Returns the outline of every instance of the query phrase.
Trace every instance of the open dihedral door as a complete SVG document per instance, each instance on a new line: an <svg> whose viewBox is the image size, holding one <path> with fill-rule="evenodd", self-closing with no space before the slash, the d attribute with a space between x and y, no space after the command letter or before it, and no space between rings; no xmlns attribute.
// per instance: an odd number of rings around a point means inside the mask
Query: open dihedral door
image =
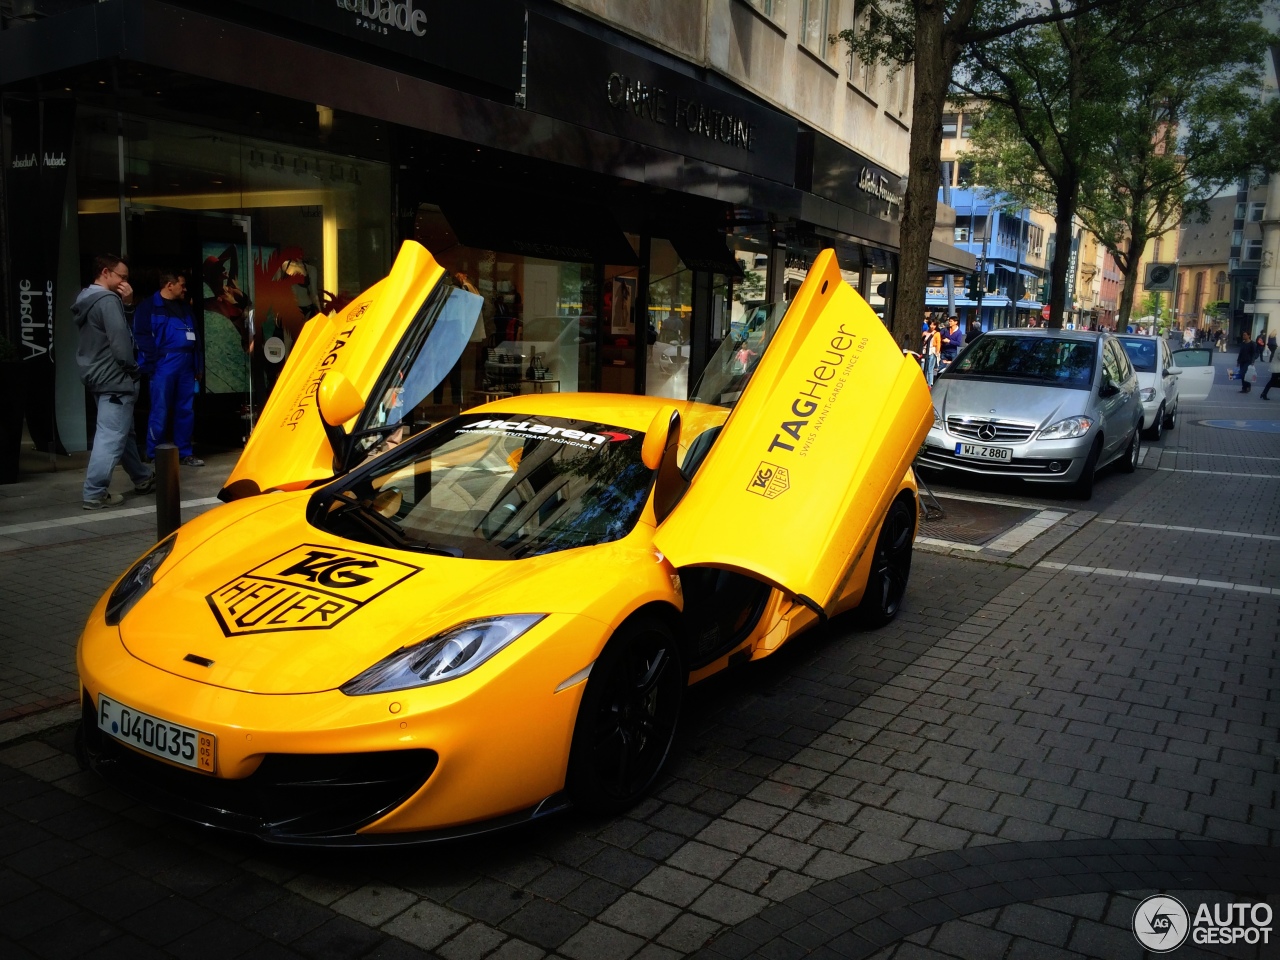
<svg viewBox="0 0 1280 960"><path fill-rule="evenodd" d="M683 498L656 533L655 546L676 566L714 566L738 571L768 582L813 609L830 613L848 571L867 548L933 420L930 394L917 365L905 358L881 320L841 276L833 250L818 256L714 445Z"/></svg>
<svg viewBox="0 0 1280 960"><path fill-rule="evenodd" d="M304 326L256 426L219 496L227 501L273 488L299 489L334 476L334 451L316 406L318 385L329 371L340 371L367 403L381 376L414 321L422 322L424 306L446 273L423 246L406 240L388 276L366 291L335 317L318 315ZM344 427L351 430L355 418Z"/></svg>

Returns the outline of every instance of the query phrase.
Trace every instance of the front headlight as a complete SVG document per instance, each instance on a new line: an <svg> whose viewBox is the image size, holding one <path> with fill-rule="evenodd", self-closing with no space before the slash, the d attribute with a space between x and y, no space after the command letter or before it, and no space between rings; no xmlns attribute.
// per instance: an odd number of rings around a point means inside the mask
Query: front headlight
<svg viewBox="0 0 1280 960"><path fill-rule="evenodd" d="M1078 416L1065 419L1049 426L1041 430L1037 438L1043 440L1052 439L1056 440L1077 438L1086 435L1093 424L1093 420L1083 416Z"/></svg>
<svg viewBox="0 0 1280 960"><path fill-rule="evenodd" d="M933 409L933 424L934 428L942 428L944 425L944 421L942 416L935 406Z"/></svg>
<svg viewBox="0 0 1280 960"><path fill-rule="evenodd" d="M117 626L123 618L151 587L154 574L170 553L176 541L176 535L171 535L156 546L133 565L116 586L109 597L105 613L105 623L110 626Z"/></svg>
<svg viewBox="0 0 1280 960"><path fill-rule="evenodd" d="M458 625L422 642L399 649L341 686L342 693L354 696L408 689L447 681L470 672L482 664L545 618L545 613L502 616L473 620Z"/></svg>
<svg viewBox="0 0 1280 960"><path fill-rule="evenodd" d="M1154 387L1147 387L1145 388L1141 388L1139 392L1140 399L1143 403L1154 401L1156 393Z"/></svg>

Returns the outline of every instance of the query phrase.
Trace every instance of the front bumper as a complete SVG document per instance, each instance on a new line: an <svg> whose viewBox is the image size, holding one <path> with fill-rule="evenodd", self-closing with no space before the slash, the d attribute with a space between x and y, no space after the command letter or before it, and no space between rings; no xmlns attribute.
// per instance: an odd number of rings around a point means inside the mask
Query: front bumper
<svg viewBox="0 0 1280 960"><path fill-rule="evenodd" d="M1035 482L1056 483L1074 483L1082 475L1094 438L1093 431L1083 437L1067 440L1031 440L1021 443L995 443L986 445L1010 448L1012 458L1007 461L977 460L960 456L955 453L957 444L981 442L955 436L941 427L936 426L929 431L922 449L915 461L916 465L927 468L956 470L979 475L1009 477Z"/></svg>
<svg viewBox="0 0 1280 960"><path fill-rule="evenodd" d="M82 686L83 747L93 769L141 802L182 819L276 843L341 845L402 843L467 835L531 819L566 806L562 793L572 732L584 683L555 692L568 673L560 641L574 645L564 634L590 630L581 618L562 618L554 643L507 648L519 668L475 672L448 684L354 698L335 690L293 695L259 695L213 686L160 670L129 655L116 629L105 626L98 610L90 619L76 654ZM135 709L215 736L216 772L212 776L138 752L97 729L96 703L100 692Z"/></svg>

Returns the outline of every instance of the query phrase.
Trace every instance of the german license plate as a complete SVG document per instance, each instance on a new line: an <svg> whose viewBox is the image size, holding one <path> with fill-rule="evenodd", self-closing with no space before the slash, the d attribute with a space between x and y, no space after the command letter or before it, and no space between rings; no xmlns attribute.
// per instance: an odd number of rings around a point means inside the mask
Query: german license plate
<svg viewBox="0 0 1280 960"><path fill-rule="evenodd" d="M172 762L211 774L215 769L215 739L213 735L173 723L124 705L100 694L98 700L98 725L100 730L137 749Z"/></svg>
<svg viewBox="0 0 1280 960"><path fill-rule="evenodd" d="M1007 447L1000 447L963 443L957 443L955 447L955 455L962 457L991 461L1011 462L1011 449Z"/></svg>

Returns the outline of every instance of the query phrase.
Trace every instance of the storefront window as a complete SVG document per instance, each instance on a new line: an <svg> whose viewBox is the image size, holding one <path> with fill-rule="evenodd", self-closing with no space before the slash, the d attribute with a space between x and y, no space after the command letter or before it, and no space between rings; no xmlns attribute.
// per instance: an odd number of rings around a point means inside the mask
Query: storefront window
<svg viewBox="0 0 1280 960"><path fill-rule="evenodd" d="M664 239L654 238L651 242L647 343L646 395L683 400L688 398L688 377L691 342L693 272L685 268L671 243Z"/></svg>
<svg viewBox="0 0 1280 960"><path fill-rule="evenodd" d="M206 374L204 388L209 394L248 394L259 409L301 327L314 315L339 307L384 276L390 265L390 186L388 165L185 124L86 110L79 115L77 137L77 180L82 262L103 251L128 253L137 297L148 296L156 290L159 270L186 271L202 330Z"/></svg>
<svg viewBox="0 0 1280 960"><path fill-rule="evenodd" d="M462 243L438 205L421 204L415 221L415 236L463 288L481 296L480 319L459 362L418 411L421 419L438 420L480 403L518 394L577 391L591 389L598 333L596 311L595 268L593 264L555 261L474 248ZM632 267L630 293L634 299L635 273Z"/></svg>

